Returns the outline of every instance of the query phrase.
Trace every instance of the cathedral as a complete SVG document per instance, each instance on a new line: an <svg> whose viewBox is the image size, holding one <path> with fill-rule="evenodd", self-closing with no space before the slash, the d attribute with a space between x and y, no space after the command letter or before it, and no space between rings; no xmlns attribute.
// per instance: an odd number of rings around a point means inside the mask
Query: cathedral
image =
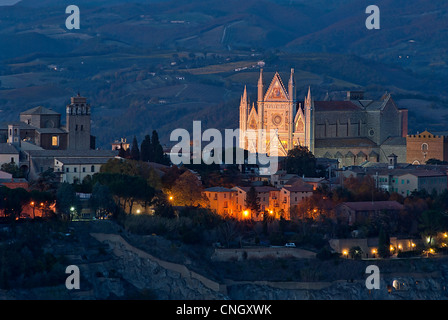
<svg viewBox="0 0 448 320"><path fill-rule="evenodd" d="M240 120L239 127L240 131L239 146L251 152L261 152L257 139L262 138L267 151L274 138L278 149L278 156L286 156L289 150L297 146L305 146L317 157L322 158L337 159L342 166L359 165L369 162L388 162L388 157L393 154L397 156L397 162L406 162L406 143L408 114L407 109L401 109L397 107L390 94L386 93L378 100L364 99L363 91L349 91L345 100L339 101L314 101L310 87L304 100L297 99L294 75L294 69L291 69L290 77L286 87L279 74L275 74L266 90L263 77L263 69L261 69L258 84L258 95L256 104L249 101L246 86L240 100ZM272 132L276 132L272 138L267 135L259 136L260 132Z"/></svg>
<svg viewBox="0 0 448 320"><path fill-rule="evenodd" d="M67 181L71 183L75 181L81 182L86 175L97 172L100 166L117 155L117 151L99 150L95 148L95 136L91 135L91 106L87 99L79 95L70 98L70 103L65 106L65 126L62 122L62 115L54 110L40 106L21 112L19 121L0 123L0 165L4 163L15 163L22 171L28 180L36 180L40 174L49 169L53 169L61 182Z"/></svg>

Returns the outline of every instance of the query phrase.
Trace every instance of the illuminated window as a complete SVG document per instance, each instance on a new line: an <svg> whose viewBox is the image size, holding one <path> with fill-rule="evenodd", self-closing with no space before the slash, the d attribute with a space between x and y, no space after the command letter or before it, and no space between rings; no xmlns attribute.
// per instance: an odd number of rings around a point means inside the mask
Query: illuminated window
<svg viewBox="0 0 448 320"><path fill-rule="evenodd" d="M59 146L59 137L57 136L52 136L52 146L55 147Z"/></svg>

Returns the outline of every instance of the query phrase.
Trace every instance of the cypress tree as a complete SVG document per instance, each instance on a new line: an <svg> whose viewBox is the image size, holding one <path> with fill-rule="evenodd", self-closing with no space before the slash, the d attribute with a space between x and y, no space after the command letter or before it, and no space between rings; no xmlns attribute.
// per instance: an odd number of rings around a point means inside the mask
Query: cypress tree
<svg viewBox="0 0 448 320"><path fill-rule="evenodd" d="M144 139L141 144L140 152L140 156L141 160L146 162L148 161L152 161L152 147L151 140L149 135L146 135Z"/></svg>
<svg viewBox="0 0 448 320"><path fill-rule="evenodd" d="M136 136L134 136L130 154L131 154L131 159L134 160L140 160L140 153L138 144Z"/></svg>
<svg viewBox="0 0 448 320"><path fill-rule="evenodd" d="M155 129L152 133L151 141L152 151L153 160L154 162L164 164L165 156L164 158L163 148L160 143L157 131Z"/></svg>
<svg viewBox="0 0 448 320"><path fill-rule="evenodd" d="M389 256L390 254L390 238L388 233L382 226L379 233L378 246L378 253L380 257L384 258Z"/></svg>
<svg viewBox="0 0 448 320"><path fill-rule="evenodd" d="M247 192L246 199L246 207L256 214L256 216L258 216L260 209L260 204L257 192L256 191L255 187L251 186L250 190Z"/></svg>

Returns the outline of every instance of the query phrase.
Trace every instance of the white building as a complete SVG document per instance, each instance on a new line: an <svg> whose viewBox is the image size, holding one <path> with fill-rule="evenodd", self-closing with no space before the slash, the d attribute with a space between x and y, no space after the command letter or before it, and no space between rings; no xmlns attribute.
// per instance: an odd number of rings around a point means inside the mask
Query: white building
<svg viewBox="0 0 448 320"><path fill-rule="evenodd" d="M18 165L19 165L19 152L12 144L6 143L0 143L0 166L5 163L10 163L12 162Z"/></svg>
<svg viewBox="0 0 448 320"><path fill-rule="evenodd" d="M100 172L101 166L107 162L110 158L67 158L59 157L54 159L54 169L55 173L60 174L60 181L62 182L75 183L73 182L81 183L85 177L94 175L96 173Z"/></svg>

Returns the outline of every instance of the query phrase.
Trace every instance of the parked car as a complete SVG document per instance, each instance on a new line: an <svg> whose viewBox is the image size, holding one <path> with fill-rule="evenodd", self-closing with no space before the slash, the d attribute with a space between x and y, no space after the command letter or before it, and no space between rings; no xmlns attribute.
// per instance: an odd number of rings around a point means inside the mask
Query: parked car
<svg viewBox="0 0 448 320"><path fill-rule="evenodd" d="M295 248L296 247L295 243L287 243L286 242L285 247L294 247Z"/></svg>

